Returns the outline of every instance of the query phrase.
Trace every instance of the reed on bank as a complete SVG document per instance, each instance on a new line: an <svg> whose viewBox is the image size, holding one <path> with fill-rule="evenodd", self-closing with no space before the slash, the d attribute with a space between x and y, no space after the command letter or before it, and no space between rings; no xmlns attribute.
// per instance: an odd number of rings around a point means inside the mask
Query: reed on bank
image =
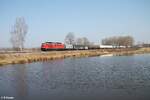
<svg viewBox="0 0 150 100"><path fill-rule="evenodd" d="M40 61L44 61L57 59L61 59L69 57L83 57L98 56L108 54L115 54L113 55L118 54L118 55L131 54L135 54L146 53L150 53L150 48L142 48L138 49L105 49L89 50L84 50L68 51L54 51L42 52L38 52L22 53L12 53L6 54L8 53L0 54L0 65L13 64L19 64L35 62Z"/></svg>

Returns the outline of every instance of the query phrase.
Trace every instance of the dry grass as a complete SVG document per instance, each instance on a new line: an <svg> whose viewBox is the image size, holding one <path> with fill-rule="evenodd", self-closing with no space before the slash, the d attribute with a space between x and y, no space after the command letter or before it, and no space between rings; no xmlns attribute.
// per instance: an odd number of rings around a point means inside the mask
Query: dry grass
<svg viewBox="0 0 150 100"><path fill-rule="evenodd" d="M85 50L69 51L56 51L44 52L28 53L18 53L4 54L0 54L0 65L10 64L27 63L35 62L40 61L44 61L58 59L62 59L68 57L85 57L94 56L98 56L106 54L117 54L121 55L128 54L133 54L146 53L150 53L150 48L142 48L137 50L133 49L119 49L111 50L113 49L101 50L103 49L99 50Z"/></svg>

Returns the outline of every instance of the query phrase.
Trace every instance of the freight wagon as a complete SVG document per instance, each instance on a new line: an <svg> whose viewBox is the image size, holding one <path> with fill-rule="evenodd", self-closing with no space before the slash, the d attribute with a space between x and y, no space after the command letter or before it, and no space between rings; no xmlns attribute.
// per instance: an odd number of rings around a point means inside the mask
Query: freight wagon
<svg viewBox="0 0 150 100"><path fill-rule="evenodd" d="M107 45L100 45L100 49L108 49L121 48L126 48L126 46L119 46Z"/></svg>

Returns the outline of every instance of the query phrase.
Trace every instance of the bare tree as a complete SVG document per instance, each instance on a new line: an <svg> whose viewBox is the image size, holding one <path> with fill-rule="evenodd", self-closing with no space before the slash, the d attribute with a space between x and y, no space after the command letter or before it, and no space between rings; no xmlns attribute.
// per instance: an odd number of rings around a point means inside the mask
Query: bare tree
<svg viewBox="0 0 150 100"><path fill-rule="evenodd" d="M77 38L76 40L76 44L79 45L83 45L83 43L82 38Z"/></svg>
<svg viewBox="0 0 150 100"><path fill-rule="evenodd" d="M90 41L85 37L81 37L83 38L77 38L76 40L76 44L79 45L90 45Z"/></svg>
<svg viewBox="0 0 150 100"><path fill-rule="evenodd" d="M114 37L112 37L108 38L102 39L102 44L105 45L111 45L116 44L113 38Z"/></svg>
<svg viewBox="0 0 150 100"><path fill-rule="evenodd" d="M27 24L25 23L25 19L22 17L18 17L20 18L16 18L16 21L13 27L12 28L11 33L10 31L11 35L11 39L10 40L14 49L22 51L24 47L25 37L27 33L28 28L27 30Z"/></svg>
<svg viewBox="0 0 150 100"><path fill-rule="evenodd" d="M83 45L90 45L90 40L89 42L88 38L84 37L82 38L83 42Z"/></svg>
<svg viewBox="0 0 150 100"><path fill-rule="evenodd" d="M127 47L133 46L134 42L134 41L133 37L130 36L126 36L122 39L124 40L123 44Z"/></svg>
<svg viewBox="0 0 150 100"><path fill-rule="evenodd" d="M75 37L73 32L70 32L66 35L65 39L65 43L71 45L73 45L75 42Z"/></svg>

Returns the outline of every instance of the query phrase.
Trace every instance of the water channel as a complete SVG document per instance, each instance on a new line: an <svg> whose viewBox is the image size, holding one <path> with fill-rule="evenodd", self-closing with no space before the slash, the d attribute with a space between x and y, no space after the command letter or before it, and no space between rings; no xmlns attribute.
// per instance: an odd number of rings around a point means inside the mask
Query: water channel
<svg viewBox="0 0 150 100"><path fill-rule="evenodd" d="M141 55L121 56L100 56L96 57L74 58L69 58L49 61L43 62L39 62L26 64L6 65L0 68L0 96L14 97L14 100L150 100L150 54L139 54Z"/></svg>

